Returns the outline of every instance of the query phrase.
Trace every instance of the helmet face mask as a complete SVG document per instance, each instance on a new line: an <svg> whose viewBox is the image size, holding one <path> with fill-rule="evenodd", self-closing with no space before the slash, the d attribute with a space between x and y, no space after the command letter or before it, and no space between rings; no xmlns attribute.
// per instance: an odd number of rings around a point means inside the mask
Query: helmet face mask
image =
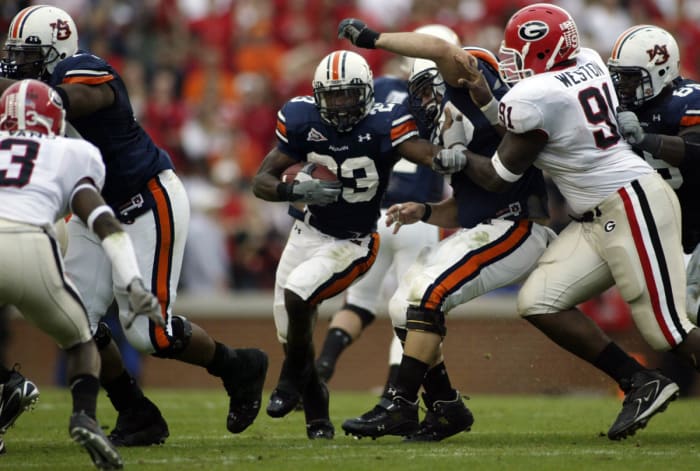
<svg viewBox="0 0 700 471"><path fill-rule="evenodd" d="M15 83L5 90L0 99L0 131L30 131L50 136L63 135L65 127L65 115L60 96L49 86L37 80L27 79Z"/></svg>
<svg viewBox="0 0 700 471"><path fill-rule="evenodd" d="M408 82L409 102L409 106L412 113L421 124L431 130L435 127L438 119L441 105L445 92L445 83L434 62L423 59L416 59Z"/></svg>
<svg viewBox="0 0 700 471"><path fill-rule="evenodd" d="M548 71L553 67L574 58L580 52L580 44L578 31L575 23L569 14L561 8L550 4L535 4L523 8L514 14L507 23L504 33L504 37L499 52L500 61L499 72L503 80L509 83L515 83L530 76Z"/></svg>
<svg viewBox="0 0 700 471"><path fill-rule="evenodd" d="M361 120L368 115L374 103L374 92L371 69L363 57L356 53L349 51L341 50L332 52L321 61L316 70L312 84L315 103L323 120L334 127L340 132L348 132Z"/></svg>
<svg viewBox="0 0 700 471"><path fill-rule="evenodd" d="M618 37L609 60L608 65L616 91L621 104L628 109L638 108L648 101L656 97L674 80L680 76L680 56L678 46L672 35L659 27L648 25L640 25L628 29Z"/></svg>
<svg viewBox="0 0 700 471"><path fill-rule="evenodd" d="M65 11L52 6L40 5L25 8L16 15L11 22L3 53L3 57L0 63L0 74L5 77L16 79L32 78L41 79L52 73L57 63L75 53L78 49L78 35L77 28L73 20Z"/></svg>

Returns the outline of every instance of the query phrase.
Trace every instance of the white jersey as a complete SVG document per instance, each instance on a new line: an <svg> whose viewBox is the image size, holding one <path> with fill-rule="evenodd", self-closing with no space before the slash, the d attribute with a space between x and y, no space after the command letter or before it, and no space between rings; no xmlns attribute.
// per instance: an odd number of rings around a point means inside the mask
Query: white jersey
<svg viewBox="0 0 700 471"><path fill-rule="evenodd" d="M50 137L33 132L21 131L0 132L0 201L0 218L4 219L48 228L56 221L69 213L69 199L75 186L81 180L88 177L100 192L105 180L105 169L100 152L95 146L84 140L60 137Z"/></svg>
<svg viewBox="0 0 700 471"><path fill-rule="evenodd" d="M517 83L501 100L505 107L506 126L508 130L517 133L539 130L547 134L548 142L533 164L547 172L575 212L582 213L593 208L621 187L643 175L653 172L653 168L637 155L619 134L615 117L618 101L607 67L597 52L583 48L575 60L575 65L559 70L538 74Z"/></svg>

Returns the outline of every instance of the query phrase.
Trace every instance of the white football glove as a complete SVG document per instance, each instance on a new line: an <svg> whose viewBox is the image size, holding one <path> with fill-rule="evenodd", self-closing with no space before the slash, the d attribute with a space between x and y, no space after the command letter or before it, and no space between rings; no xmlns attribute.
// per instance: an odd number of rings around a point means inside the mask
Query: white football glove
<svg viewBox="0 0 700 471"><path fill-rule="evenodd" d="M641 144L644 138L645 134L635 113L631 111L620 111L617 115L617 119L621 135L625 138L625 140L631 144Z"/></svg>
<svg viewBox="0 0 700 471"><path fill-rule="evenodd" d="M460 171L467 165L467 157L465 153L466 147L458 144L449 149L443 149L433 158L432 167L433 170L441 174L452 174Z"/></svg>
<svg viewBox="0 0 700 471"><path fill-rule="evenodd" d="M129 308L129 312L126 320L124 324L125 329L130 328L137 316L142 315L146 316L157 325L161 327L165 327L165 320L162 316L159 302L155 295L145 288L143 281L139 278L135 278L127 287Z"/></svg>

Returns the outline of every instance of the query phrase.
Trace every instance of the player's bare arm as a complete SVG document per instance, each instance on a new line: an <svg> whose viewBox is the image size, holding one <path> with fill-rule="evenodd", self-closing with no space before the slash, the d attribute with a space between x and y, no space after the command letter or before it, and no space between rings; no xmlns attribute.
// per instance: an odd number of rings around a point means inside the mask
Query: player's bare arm
<svg viewBox="0 0 700 471"><path fill-rule="evenodd" d="M388 227L394 225L393 233L397 233L402 225L412 224L421 221L444 228L452 228L459 227L457 204L456 200L452 196L438 203L423 203L409 202L393 205L388 209L385 222Z"/></svg>
<svg viewBox="0 0 700 471"><path fill-rule="evenodd" d="M465 171L473 181L487 190L497 192L504 191L514 182L530 167L546 144L548 139L544 134L538 131L532 131L521 134L506 132L495 155L491 157L482 156L466 150L468 160Z"/></svg>
<svg viewBox="0 0 700 471"><path fill-rule="evenodd" d="M277 189L281 182L280 177L285 169L297 162L293 159L276 148L273 148L266 156L253 179L253 184L252 188L255 196L268 201L283 201L284 199L278 194Z"/></svg>
<svg viewBox="0 0 700 471"><path fill-rule="evenodd" d="M68 99L68 103L63 105L67 106L66 119L69 120L89 115L99 110L110 106L114 103L115 97L112 87L106 83L98 85L72 84L67 84L57 85L65 92Z"/></svg>
<svg viewBox="0 0 700 471"><path fill-rule="evenodd" d="M432 166L433 158L443 147L438 146L425 139L417 137L413 137L398 145L396 149L397 149L399 155L416 164L430 167Z"/></svg>

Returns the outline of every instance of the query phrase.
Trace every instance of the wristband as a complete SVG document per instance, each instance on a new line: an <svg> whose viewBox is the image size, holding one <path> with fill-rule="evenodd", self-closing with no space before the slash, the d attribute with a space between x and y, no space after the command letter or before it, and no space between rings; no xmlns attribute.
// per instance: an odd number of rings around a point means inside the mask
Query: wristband
<svg viewBox="0 0 700 471"><path fill-rule="evenodd" d="M59 86L54 86L53 89L59 96L60 97L62 102L62 106L66 113L67 114L69 110L70 106L70 101L67 93L63 88Z"/></svg>
<svg viewBox="0 0 700 471"><path fill-rule="evenodd" d="M481 111L485 116L491 125L495 126L500 124L498 113L499 106L500 102L493 97L487 104L480 108Z"/></svg>
<svg viewBox="0 0 700 471"><path fill-rule="evenodd" d="M507 169L502 163L498 154L498 152L495 152L491 160L491 162L495 171L499 176L503 180L510 183L514 183L522 177L522 174L516 174Z"/></svg>
<svg viewBox="0 0 700 471"><path fill-rule="evenodd" d="M375 49L375 44L380 35L381 34L367 27L360 31L356 40L355 45L362 48L371 49Z"/></svg>
<svg viewBox="0 0 700 471"><path fill-rule="evenodd" d="M427 222L430 218L432 214L432 207L431 205L427 203L423 203L424 207L424 212L423 216L419 219L423 222Z"/></svg>
<svg viewBox="0 0 700 471"><path fill-rule="evenodd" d="M109 214L114 216L114 212L113 212L112 208L106 205L101 205L94 208L87 217L87 221L85 221L89 229L94 232L94 224L97 218L103 214Z"/></svg>
<svg viewBox="0 0 700 471"><path fill-rule="evenodd" d="M293 184L281 182L277 185L276 190L277 194L281 201L292 201L292 188Z"/></svg>

